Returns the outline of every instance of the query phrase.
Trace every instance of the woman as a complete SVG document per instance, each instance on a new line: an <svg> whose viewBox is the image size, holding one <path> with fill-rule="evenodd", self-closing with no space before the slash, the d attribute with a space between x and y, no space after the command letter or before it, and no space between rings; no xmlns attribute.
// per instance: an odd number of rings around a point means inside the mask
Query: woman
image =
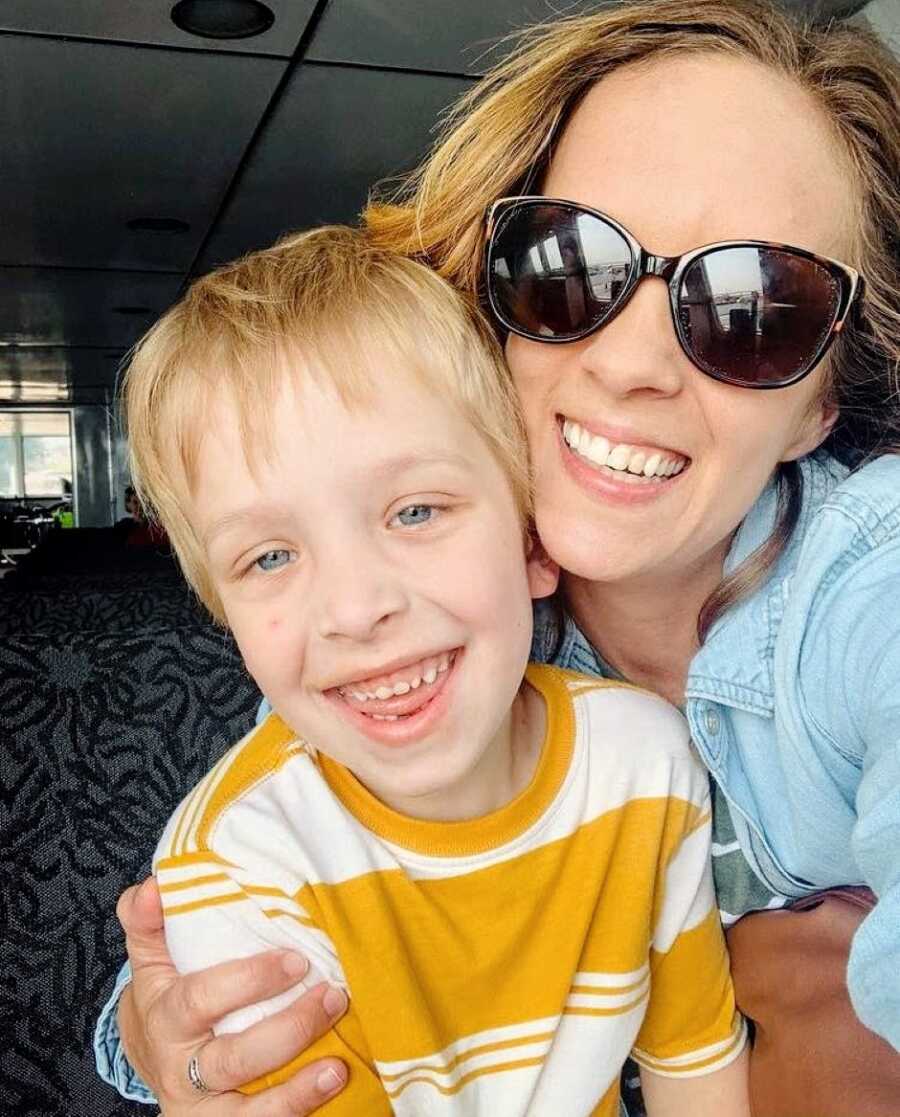
<svg viewBox="0 0 900 1117"><path fill-rule="evenodd" d="M759 1026L753 1069L756 1111L814 1114L888 1113L899 1048L896 921L900 915L900 631L892 608L900 586L900 417L897 373L900 360L900 83L897 64L873 39L853 29L803 30L758 0L658 0L569 20L524 34L519 50L468 97L403 205L369 210L374 237L425 258L462 288L487 299L506 338L507 359L523 403L534 466L538 533L565 573L559 612L537 617L536 652L571 667L626 677L682 705L716 784L717 888L725 922L843 885L869 886L850 894L868 913L862 923L832 898L811 913L752 915L730 933L739 1001ZM248 1100L223 1091L284 1060L328 1024L317 993L237 1039L209 1039L209 1023L226 1010L289 983L276 960L262 959L179 980L167 965L152 886L125 895L119 907L138 974L119 1011L127 1050L170 1114L188 1114L211 1101L190 1087L184 1070L193 1055L221 1115L304 1114L327 1097L324 1063L310 1067L279 1093ZM832 999L818 1016L808 992L827 988ZM799 969L816 941L817 979ZM850 937L851 1010L842 981ZM856 1044L858 1079L843 1039L851 1030Z"/></svg>

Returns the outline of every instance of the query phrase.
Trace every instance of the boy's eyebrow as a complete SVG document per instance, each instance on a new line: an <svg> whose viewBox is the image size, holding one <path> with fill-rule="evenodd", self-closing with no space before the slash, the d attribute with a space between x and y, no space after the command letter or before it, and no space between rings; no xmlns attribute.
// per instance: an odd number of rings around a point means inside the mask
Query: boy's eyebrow
<svg viewBox="0 0 900 1117"><path fill-rule="evenodd" d="M202 541L206 548L219 536L233 529L258 522L270 522L277 516L286 517L286 510L250 506L226 513L210 525L203 534Z"/></svg>
<svg viewBox="0 0 900 1117"><path fill-rule="evenodd" d="M386 459L367 470L366 477L386 478L401 474L415 468L439 465L450 465L472 473L473 466L471 460L463 454L449 452L437 454L410 453ZM289 510L284 507L271 507L249 506L226 513L211 524L202 535L202 541L207 550L216 538L232 530L256 523L269 522L276 518L288 518Z"/></svg>
<svg viewBox="0 0 900 1117"><path fill-rule="evenodd" d="M411 453L388 458L371 468L368 474L387 477L405 472L417 467L439 465L451 465L468 471L472 471L472 462L467 456L453 452L449 452L435 454Z"/></svg>

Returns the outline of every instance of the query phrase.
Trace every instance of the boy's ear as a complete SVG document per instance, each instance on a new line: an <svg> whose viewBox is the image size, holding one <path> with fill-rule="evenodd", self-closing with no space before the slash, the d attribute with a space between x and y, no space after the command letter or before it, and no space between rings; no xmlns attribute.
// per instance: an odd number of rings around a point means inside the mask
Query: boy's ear
<svg viewBox="0 0 900 1117"><path fill-rule="evenodd" d="M530 531L526 540L526 562L528 579L531 596L535 599L550 596L556 591L559 580L559 565L549 557L535 533Z"/></svg>

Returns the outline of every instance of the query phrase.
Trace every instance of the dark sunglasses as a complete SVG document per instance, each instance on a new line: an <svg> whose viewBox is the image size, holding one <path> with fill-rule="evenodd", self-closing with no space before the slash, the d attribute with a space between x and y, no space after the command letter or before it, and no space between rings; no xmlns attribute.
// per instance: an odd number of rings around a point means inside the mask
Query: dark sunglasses
<svg viewBox="0 0 900 1117"><path fill-rule="evenodd" d="M485 269L487 299L496 318L509 331L532 340L559 344L579 340L602 328L622 310L644 277L653 276L667 281L673 322L683 352L700 371L724 383L758 389L781 388L798 382L817 365L842 327L864 284L858 272L846 265L792 246L757 240L722 241L671 258L649 254L626 228L603 213L569 201L536 196L501 198L488 209Z"/></svg>

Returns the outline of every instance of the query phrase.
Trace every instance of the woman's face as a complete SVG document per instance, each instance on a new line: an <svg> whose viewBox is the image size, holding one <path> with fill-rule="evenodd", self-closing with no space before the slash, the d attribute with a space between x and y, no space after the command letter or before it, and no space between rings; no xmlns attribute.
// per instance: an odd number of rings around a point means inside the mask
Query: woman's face
<svg viewBox="0 0 900 1117"><path fill-rule="evenodd" d="M537 527L547 551L565 569L590 581L675 577L722 562L732 534L780 462L806 455L822 441L836 416L824 400L825 361L800 383L780 390L757 391L721 384L698 371L680 350L672 323L666 283L652 278L643 281L624 310L609 325L582 341L556 346L510 336L505 351L523 403L535 474ZM671 256L718 240L752 238L783 242L837 258L847 258L853 216L849 177L824 117L804 92L765 67L711 55L675 58L620 70L598 83L575 112L558 145L543 190L546 195L574 200L608 213L629 229L649 252ZM647 462L657 453L682 471L666 479L630 482L588 461L568 445L574 429L566 420L612 443L637 448Z"/></svg>

